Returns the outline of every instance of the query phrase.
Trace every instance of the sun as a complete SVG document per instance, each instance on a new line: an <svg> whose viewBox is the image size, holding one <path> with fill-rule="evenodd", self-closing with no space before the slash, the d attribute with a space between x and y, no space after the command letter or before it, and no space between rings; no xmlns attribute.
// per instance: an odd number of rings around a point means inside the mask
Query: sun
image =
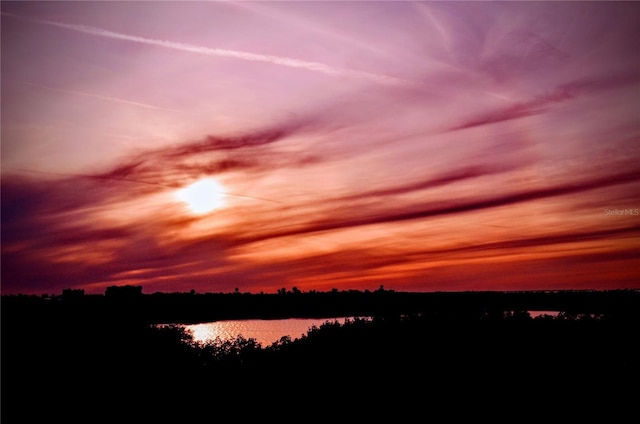
<svg viewBox="0 0 640 424"><path fill-rule="evenodd" d="M184 202L192 213L199 214L203 214L219 208L224 205L224 188L216 179L206 178L198 181L182 189L177 192L177 197L180 201Z"/></svg>

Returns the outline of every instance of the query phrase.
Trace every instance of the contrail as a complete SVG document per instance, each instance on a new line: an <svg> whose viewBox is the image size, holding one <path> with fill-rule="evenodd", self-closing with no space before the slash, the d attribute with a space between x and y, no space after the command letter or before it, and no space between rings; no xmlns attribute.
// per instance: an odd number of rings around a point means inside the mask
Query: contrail
<svg viewBox="0 0 640 424"><path fill-rule="evenodd" d="M167 48L175 50L211 56L232 58L250 61L263 62L337 76L346 76L364 79L375 83L387 85L405 85L409 82L394 77L362 71L337 68L318 62L305 61L281 56L257 54L243 51L213 48L165 40L154 39L116 32L100 28L78 24L70 24L61 22L25 17L2 11L2 15L8 16L30 22L42 24L100 37L115 39Z"/></svg>
<svg viewBox="0 0 640 424"><path fill-rule="evenodd" d="M64 89L52 87L44 85L36 84L28 82L22 82L23 84L34 87L63 93L67 93L77 95L94 98L101 100L110 101L129 105L139 107L157 110L163 110L176 111L172 109L168 109L144 103L138 102L107 96L100 95L81 91Z"/></svg>

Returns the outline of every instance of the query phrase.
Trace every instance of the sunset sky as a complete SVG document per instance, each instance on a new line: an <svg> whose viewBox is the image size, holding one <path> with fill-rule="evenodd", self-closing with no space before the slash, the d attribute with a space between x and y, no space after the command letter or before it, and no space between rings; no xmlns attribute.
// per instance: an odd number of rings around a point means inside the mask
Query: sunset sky
<svg viewBox="0 0 640 424"><path fill-rule="evenodd" d="M385 289L404 291L527 290L640 288L640 2L415 2L407 1L159 2L1 2L1 293L57 294L67 287L102 294L109 285L141 285L144 292L275 292L281 287L305 291Z"/></svg>

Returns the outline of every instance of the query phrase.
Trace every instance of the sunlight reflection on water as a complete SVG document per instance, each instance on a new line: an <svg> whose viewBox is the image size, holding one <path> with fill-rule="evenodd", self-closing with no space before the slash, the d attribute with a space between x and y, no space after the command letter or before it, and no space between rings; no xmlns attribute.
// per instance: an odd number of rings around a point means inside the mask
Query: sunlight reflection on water
<svg viewBox="0 0 640 424"><path fill-rule="evenodd" d="M279 340L284 336L290 336L292 340L304 336L313 325L319 327L326 322L338 322L342 324L349 318L345 317L339 318L324 318L304 319L292 318L288 319L266 320L257 319L251 320L240 320L220 321L188 325L184 325L186 329L192 332L195 341L204 342L208 340L212 340L218 337L222 340L235 339L238 335L242 335L246 339L253 338L264 347L268 346Z"/></svg>
<svg viewBox="0 0 640 424"><path fill-rule="evenodd" d="M557 317L558 316L560 312L559 311L541 310L530 310L529 313L532 318L535 318L543 316Z"/></svg>

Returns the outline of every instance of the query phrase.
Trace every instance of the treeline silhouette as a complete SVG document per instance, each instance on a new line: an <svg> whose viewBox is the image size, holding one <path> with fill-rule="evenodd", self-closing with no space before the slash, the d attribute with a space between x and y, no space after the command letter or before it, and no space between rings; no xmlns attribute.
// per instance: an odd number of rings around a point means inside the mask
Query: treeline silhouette
<svg viewBox="0 0 640 424"><path fill-rule="evenodd" d="M142 294L142 286L109 286L103 295L86 295L82 289L64 289L61 295L2 295L2 305L8 316L18 320L49 319L59 316L80 316L86 320L99 320L153 323L193 323L235 319L324 318L351 316L379 316L441 311L463 311L467 313L489 313L507 311L554 311L572 314L634 314L640 304L640 291L634 290L587 291L533 291L511 292L483 291L461 292L400 292L385 290L383 286L374 291L342 290L303 292L294 287L290 290L282 288L276 293L242 293L237 290L231 293L209 293L183 292Z"/></svg>
<svg viewBox="0 0 640 424"><path fill-rule="evenodd" d="M520 418L553 409L577 417L581 411L606 410L610 420L637 403L640 349L638 345L640 302L639 291L407 293L386 290L311 292L281 290L275 294L218 293L214 294L178 293L143 294L138 286L108 288L104 295L85 295L82 291L66 290L59 296L2 296L2 423L53 420L92 422L99 420L182 422L210 419L233 405L239 406L237 421L245 421L264 409L308 411L315 419L341 411L339 423L350 417L359 422L393 413L391 422L404 422L417 413L430 415L447 404L448 421L467 408L478 414L506 414L505 403L520 408ZM203 320L288 317L321 317L327 321L297 340L286 337L267 347L241 335L234 340L195 341L182 324ZM534 310L559 311L557 315L530 316ZM331 317L354 316L342 325Z"/></svg>

